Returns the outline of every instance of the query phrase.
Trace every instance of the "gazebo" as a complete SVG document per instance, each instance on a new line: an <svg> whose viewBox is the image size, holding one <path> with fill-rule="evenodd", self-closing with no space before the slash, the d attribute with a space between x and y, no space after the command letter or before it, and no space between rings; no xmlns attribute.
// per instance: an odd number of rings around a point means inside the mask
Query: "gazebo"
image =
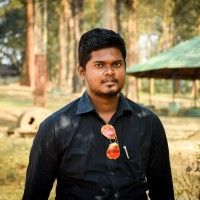
<svg viewBox="0 0 200 200"><path fill-rule="evenodd" d="M200 78L200 37L198 36L189 40L182 42L175 46L161 53L160 54L149 59L144 63L135 65L127 68L127 74L135 76L141 78L160 78L176 80L176 79L189 80L193 80L195 84L195 107L196 105L196 100L198 96L198 86L197 82Z"/></svg>

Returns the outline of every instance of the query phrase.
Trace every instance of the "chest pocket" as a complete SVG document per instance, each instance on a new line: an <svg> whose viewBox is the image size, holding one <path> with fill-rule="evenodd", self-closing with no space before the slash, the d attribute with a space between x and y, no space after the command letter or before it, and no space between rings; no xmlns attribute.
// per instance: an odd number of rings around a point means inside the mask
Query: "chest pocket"
<svg viewBox="0 0 200 200"><path fill-rule="evenodd" d="M121 171L124 176L128 176L127 177L132 179L137 182L141 182L145 183L146 181L146 170L148 166L149 158L149 148L140 147L140 148L135 149L126 147L127 153L126 152L124 148L121 151L121 157L119 161L121 164Z"/></svg>

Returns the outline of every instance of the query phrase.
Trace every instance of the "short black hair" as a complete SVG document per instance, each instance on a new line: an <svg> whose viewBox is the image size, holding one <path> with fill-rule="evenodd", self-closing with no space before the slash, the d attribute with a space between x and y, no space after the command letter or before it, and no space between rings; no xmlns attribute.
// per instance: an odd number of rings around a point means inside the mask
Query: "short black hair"
<svg viewBox="0 0 200 200"><path fill-rule="evenodd" d="M85 68L85 67L87 63L91 58L91 53L94 51L99 50L105 48L114 47L119 49L121 53L124 60L125 62L126 58L126 49L124 39L117 33L111 30L106 29L102 28L95 28L83 34L80 39L78 49L78 55L79 65Z"/></svg>

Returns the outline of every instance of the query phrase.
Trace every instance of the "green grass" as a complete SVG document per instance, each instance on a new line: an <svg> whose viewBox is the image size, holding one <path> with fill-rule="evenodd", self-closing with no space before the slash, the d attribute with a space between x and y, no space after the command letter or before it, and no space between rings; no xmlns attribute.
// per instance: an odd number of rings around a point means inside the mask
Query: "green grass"
<svg viewBox="0 0 200 200"><path fill-rule="evenodd" d="M26 108L33 107L34 97L31 91L24 91L24 93L22 94L18 93L21 91L11 91L8 93L5 91L1 91L0 89L0 108L7 108L11 109L13 108L22 109ZM46 108L52 111L54 111L64 106L72 100L79 96L78 94L64 95L53 95L53 94L49 92L47 93L46 104Z"/></svg>
<svg viewBox="0 0 200 200"><path fill-rule="evenodd" d="M23 188L22 186L12 185L1 185L0 190L0 200L20 200L22 197L22 192Z"/></svg>
<svg viewBox="0 0 200 200"><path fill-rule="evenodd" d="M5 136L0 138L0 186L1 184L0 191L1 196L0 199L3 200L16 200L21 198L22 193L24 185L24 178L25 176L29 153L32 142L32 140L31 139L27 139L8 137Z"/></svg>
<svg viewBox="0 0 200 200"><path fill-rule="evenodd" d="M17 200L21 199L23 193L25 180L26 169L27 167L29 154L32 143L32 138L22 138L2 136L1 138L0 136L0 186L0 200ZM49 199L54 199L55 194L54 189L53 189Z"/></svg>

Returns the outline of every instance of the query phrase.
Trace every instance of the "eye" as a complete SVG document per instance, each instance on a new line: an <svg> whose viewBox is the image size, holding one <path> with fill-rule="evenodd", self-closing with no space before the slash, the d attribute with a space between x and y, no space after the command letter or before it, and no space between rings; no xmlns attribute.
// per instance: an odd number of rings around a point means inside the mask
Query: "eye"
<svg viewBox="0 0 200 200"><path fill-rule="evenodd" d="M97 63L96 62L95 67L100 68L104 67L103 66L103 64L101 63Z"/></svg>
<svg viewBox="0 0 200 200"><path fill-rule="evenodd" d="M121 62L117 62L116 64L115 62L113 66L116 68L120 68L122 65L122 63Z"/></svg>

